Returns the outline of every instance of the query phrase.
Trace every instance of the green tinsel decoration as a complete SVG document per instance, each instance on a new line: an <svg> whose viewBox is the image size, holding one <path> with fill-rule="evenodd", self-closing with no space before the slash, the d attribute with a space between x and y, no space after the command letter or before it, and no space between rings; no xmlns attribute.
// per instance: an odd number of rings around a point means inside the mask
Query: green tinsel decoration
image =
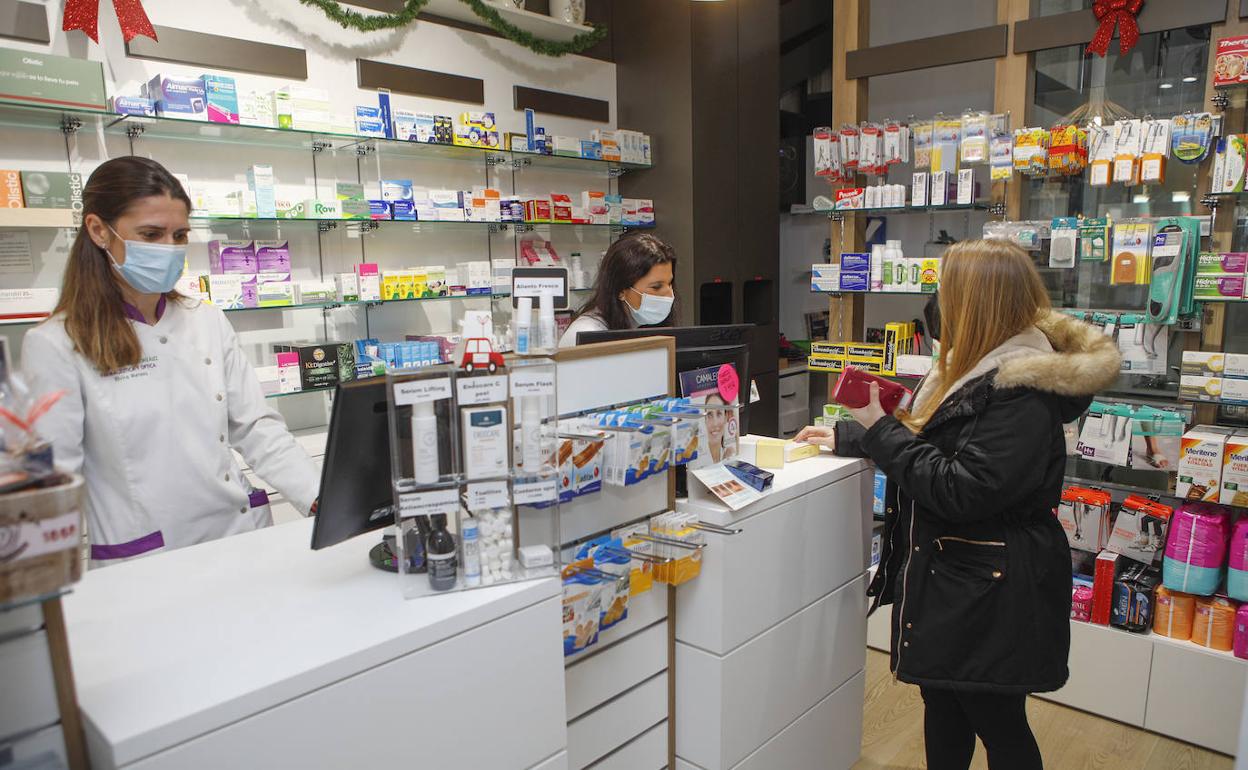
<svg viewBox="0 0 1248 770"><path fill-rule="evenodd" d="M480 0L461 0L492 29L505 38L539 54L554 57L583 52L593 47L606 38L607 28L594 24L592 30L579 34L569 41L557 42L540 38L507 22L496 10ZM343 27L365 32L399 28L411 23L427 5L430 0L405 0L404 9L394 14L363 14L345 9L335 0L299 0L302 4L317 7L330 19Z"/></svg>

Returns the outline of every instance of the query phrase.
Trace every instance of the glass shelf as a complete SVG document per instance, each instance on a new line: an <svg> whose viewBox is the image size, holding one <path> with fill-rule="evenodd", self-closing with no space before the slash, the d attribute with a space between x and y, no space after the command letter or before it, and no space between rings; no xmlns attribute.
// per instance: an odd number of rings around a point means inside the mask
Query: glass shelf
<svg viewBox="0 0 1248 770"><path fill-rule="evenodd" d="M224 225L233 224L263 223L292 224L307 223L343 225L350 226L368 226L371 221L385 226L410 225L416 228L433 228L451 230L479 230L494 227L502 229L509 225L516 225L520 223L505 222L451 221L390 219L309 218L256 217L240 216L222 216L194 215L189 218L193 222L215 223Z"/></svg>
<svg viewBox="0 0 1248 770"><path fill-rule="evenodd" d="M825 291L812 289L810 293L815 294L837 295L844 294L859 294L877 296L933 296L935 291L929 292L869 291L841 290L835 291Z"/></svg>
<svg viewBox="0 0 1248 770"><path fill-rule="evenodd" d="M354 152L362 156L372 153L394 157L418 159L462 161L495 165L510 162L515 167L531 166L535 167L606 172L614 170L648 169L652 166L589 159L517 153L499 149L423 143L361 136L353 133L274 128L161 117L121 115L106 111L71 109L0 101L0 126L61 131L64 126L93 130L101 129L108 134L139 138L192 141L306 151L323 150Z"/></svg>
<svg viewBox="0 0 1248 770"><path fill-rule="evenodd" d="M812 212L825 215L842 214L872 214L876 215L922 213L932 213L983 210L988 210L990 203L981 201L963 205L954 204L939 206L926 206L916 207L912 206L898 207L852 209Z"/></svg>
<svg viewBox="0 0 1248 770"><path fill-rule="evenodd" d="M292 311L318 309L322 310L355 307L366 307L396 305L418 302L432 302L454 300L488 300L509 296L509 294L500 294L485 293L465 295L448 295L432 297L425 297L391 300L378 300L343 302L312 303L297 305L269 306L261 307L225 308L222 312L231 313L270 311Z"/></svg>
<svg viewBox="0 0 1248 770"><path fill-rule="evenodd" d="M266 399L274 399L283 398L316 393L326 393L334 391L337 386L333 386L302 390L286 393L273 393L265 396Z"/></svg>

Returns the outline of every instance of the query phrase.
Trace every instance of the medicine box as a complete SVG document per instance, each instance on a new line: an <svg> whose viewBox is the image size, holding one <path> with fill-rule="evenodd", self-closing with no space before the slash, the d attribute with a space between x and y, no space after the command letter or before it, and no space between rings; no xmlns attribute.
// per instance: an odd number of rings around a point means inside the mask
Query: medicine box
<svg viewBox="0 0 1248 770"><path fill-rule="evenodd" d="M1217 502L1220 495L1221 474L1223 463L1223 454L1229 433L1213 427L1201 425L1189 430L1181 439L1180 459L1177 471L1176 496L1186 500Z"/></svg>
<svg viewBox="0 0 1248 770"><path fill-rule="evenodd" d="M1238 354L1226 353L1224 361L1224 369L1223 376L1229 378L1248 378L1248 354Z"/></svg>
<svg viewBox="0 0 1248 770"><path fill-rule="evenodd" d="M842 272L868 272L871 268L871 255L868 253L847 253L840 254L840 268Z"/></svg>
<svg viewBox="0 0 1248 770"><path fill-rule="evenodd" d="M1091 622L1100 625L1109 625L1113 595L1113 586L1127 560L1116 553L1108 551L1102 551L1097 557L1095 565Z"/></svg>
<svg viewBox="0 0 1248 770"><path fill-rule="evenodd" d="M811 270L811 292L839 292L839 281L840 269L839 265L823 264L813 264Z"/></svg>
<svg viewBox="0 0 1248 770"><path fill-rule="evenodd" d="M1241 430L1228 437L1224 447L1219 502L1224 505L1231 505L1248 508L1248 431Z"/></svg>
<svg viewBox="0 0 1248 770"><path fill-rule="evenodd" d="M21 288L17 289L0 289L0 318L8 319L27 318L37 317L51 313L59 299L60 290L56 288Z"/></svg>
<svg viewBox="0 0 1248 770"><path fill-rule="evenodd" d="M231 77L207 74L202 76L205 95L207 118L210 122L229 124L240 124L239 104L235 80Z"/></svg>
<svg viewBox="0 0 1248 770"><path fill-rule="evenodd" d="M1224 379L1220 377L1214 377L1195 375L1182 375L1180 379L1180 387L1179 392L1180 398L1189 400L1209 402L1217 402L1223 399Z"/></svg>
<svg viewBox="0 0 1248 770"><path fill-rule="evenodd" d="M208 245L210 271L215 274L236 274L253 276L259 271L253 241L211 240ZM285 268L289 271L289 262Z"/></svg>
<svg viewBox="0 0 1248 770"><path fill-rule="evenodd" d="M239 274L212 274L203 277L203 289L208 295L211 303L223 309L236 309L244 307L243 290L243 284L244 276Z"/></svg>
<svg viewBox="0 0 1248 770"><path fill-rule="evenodd" d="M376 138L386 138L386 126L381 107L361 106L355 106L355 130L358 135Z"/></svg>
<svg viewBox="0 0 1248 770"><path fill-rule="evenodd" d="M354 273L342 273L336 275L335 279L338 301L346 303L356 302L360 300L360 281L359 276Z"/></svg>
<svg viewBox="0 0 1248 770"><path fill-rule="evenodd" d="M1112 499L1109 494L1101 490L1078 487L1070 487L1064 490L1057 510L1057 518L1066 534L1070 548L1092 553L1099 553L1105 546L1109 539L1111 527L1110 512Z"/></svg>
<svg viewBox="0 0 1248 770"><path fill-rule="evenodd" d="M466 407L461 410L460 423L462 427L464 474L467 479L487 478L506 474L508 470L508 424L506 407L499 405L490 406Z"/></svg>
<svg viewBox="0 0 1248 770"><path fill-rule="evenodd" d="M170 78L157 75L146 84L144 96L154 101L157 114L164 117L198 120L207 120L207 101L204 80L200 78Z"/></svg>
<svg viewBox="0 0 1248 770"><path fill-rule="evenodd" d="M1248 253L1241 252L1227 253L1202 252L1198 256L1196 268L1196 274L1243 274L1248 272Z"/></svg>
<svg viewBox="0 0 1248 770"><path fill-rule="evenodd" d="M119 96L110 97L110 109L117 114L150 117L156 117L155 103L146 97L128 96Z"/></svg>
<svg viewBox="0 0 1248 770"><path fill-rule="evenodd" d="M326 345L302 347L297 348L300 372L300 387L304 390L333 387L339 382L338 344L331 343Z"/></svg>
<svg viewBox="0 0 1248 770"><path fill-rule="evenodd" d="M279 392L284 393L298 392L301 388L299 353L293 352L280 352L276 354L277 362Z"/></svg>
<svg viewBox="0 0 1248 770"><path fill-rule="evenodd" d="M1189 350L1182 353L1181 375L1185 375L1209 377L1223 377L1226 366L1226 354L1220 352L1194 351Z"/></svg>
<svg viewBox="0 0 1248 770"><path fill-rule="evenodd" d="M1173 510L1170 506L1136 495L1129 495L1122 504L1116 517L1106 548L1143 564L1159 563L1163 554L1166 535Z"/></svg>
<svg viewBox="0 0 1248 770"><path fill-rule="evenodd" d="M362 263L355 266L356 275L359 279L359 301L382 301L381 276L377 263Z"/></svg>
<svg viewBox="0 0 1248 770"><path fill-rule="evenodd" d="M1240 299L1245 296L1245 274L1197 274L1194 280L1193 297L1198 300L1229 300Z"/></svg>
<svg viewBox="0 0 1248 770"><path fill-rule="evenodd" d="M25 207L31 208L81 209L82 193L82 176L78 173L31 171L22 171L21 176L22 191Z"/></svg>

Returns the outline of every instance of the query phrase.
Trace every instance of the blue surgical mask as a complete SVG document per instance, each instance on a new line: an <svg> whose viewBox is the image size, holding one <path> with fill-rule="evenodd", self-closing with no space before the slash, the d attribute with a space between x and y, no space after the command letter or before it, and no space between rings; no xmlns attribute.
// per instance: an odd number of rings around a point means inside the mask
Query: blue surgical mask
<svg viewBox="0 0 1248 770"><path fill-rule="evenodd" d="M187 245L152 243L122 239L125 245L125 262L119 265L113 255L105 249L114 267L122 277L135 291L145 294L163 294L173 290L184 270ZM121 236L110 226L114 235Z"/></svg>
<svg viewBox="0 0 1248 770"><path fill-rule="evenodd" d="M630 291L637 293L641 298L640 307L634 308L629 304L628 306L635 320L639 326L648 326L660 323L667 319L671 313L674 302L674 297L670 297L643 293L630 287Z"/></svg>

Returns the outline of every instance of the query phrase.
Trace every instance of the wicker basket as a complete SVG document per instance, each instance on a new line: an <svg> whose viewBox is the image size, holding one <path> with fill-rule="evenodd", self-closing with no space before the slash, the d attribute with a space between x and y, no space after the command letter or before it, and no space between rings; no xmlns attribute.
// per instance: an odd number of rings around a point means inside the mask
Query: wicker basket
<svg viewBox="0 0 1248 770"><path fill-rule="evenodd" d="M82 507L85 490L82 476L74 476L58 486L23 491L0 496L0 604L36 597L51 593L80 579L82 571L81 547L83 534Z"/></svg>

